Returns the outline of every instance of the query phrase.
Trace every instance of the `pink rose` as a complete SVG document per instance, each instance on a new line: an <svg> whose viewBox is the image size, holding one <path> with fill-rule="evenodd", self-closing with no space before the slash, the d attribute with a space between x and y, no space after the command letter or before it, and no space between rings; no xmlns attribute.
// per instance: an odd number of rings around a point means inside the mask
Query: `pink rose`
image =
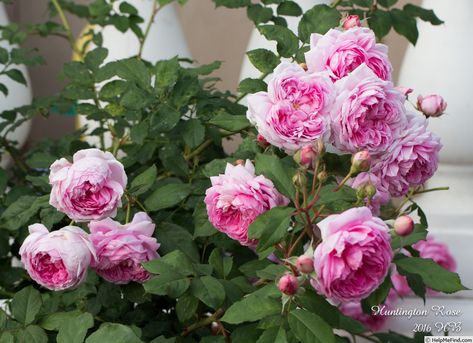
<svg viewBox="0 0 473 343"><path fill-rule="evenodd" d="M346 183L354 189L357 189L361 187L365 187L369 184L373 186L376 190L375 195L371 198L370 202L367 196L364 200L365 204L371 210L374 215L379 215L381 205L386 204L390 199L390 195L386 188L383 185L380 179L376 175L369 173L365 172L358 174L355 178L351 179Z"/></svg>
<svg viewBox="0 0 473 343"><path fill-rule="evenodd" d="M313 168L315 165L318 158L318 153L314 145L306 145L296 152L293 157L296 163L305 168Z"/></svg>
<svg viewBox="0 0 473 343"><path fill-rule="evenodd" d="M268 92L259 92L248 97L248 108L247 117L256 127L260 135L264 137L269 143L290 152L294 152L304 146L310 144L329 133L329 113L334 97L334 90L332 82L326 74L318 73L307 73L301 66L283 61L275 70L272 78L268 85Z"/></svg>
<svg viewBox="0 0 473 343"><path fill-rule="evenodd" d="M24 241L19 251L22 262L31 278L41 285L51 290L62 290L75 287L83 282L86 276L88 266L96 260L94 248L89 240L88 234L78 227L72 226L67 226L59 230L51 232L42 224L34 224L29 227L29 235Z"/></svg>
<svg viewBox="0 0 473 343"><path fill-rule="evenodd" d="M314 253L314 267L317 277L311 280L312 286L321 294L335 302L359 301L373 292L384 280L388 272L393 255L390 244L389 228L380 218L374 217L368 207L350 209L338 215L332 215L323 220L318 224L322 235L322 242L317 247Z"/></svg>
<svg viewBox="0 0 473 343"><path fill-rule="evenodd" d="M384 155L372 167L371 172L379 177L392 196L401 196L407 194L410 186L416 186L421 185L427 181L434 174L437 169L439 157L439 152L442 146L438 137L434 134L427 130L427 121L424 117L415 115L409 115L407 123L405 127L401 132L399 137L393 142Z"/></svg>
<svg viewBox="0 0 473 343"><path fill-rule="evenodd" d="M412 247L418 251L421 258L431 259L444 268L452 272L456 272L456 262L449 250L448 246L441 242L437 241L430 235L429 235L426 240L422 240L414 244ZM411 294L412 292L407 282L406 277L401 275L395 270L394 270L391 276L393 287L398 295L403 296ZM436 292L428 288L428 293L433 296ZM410 253L403 251L404 254L410 256Z"/></svg>
<svg viewBox="0 0 473 343"><path fill-rule="evenodd" d="M310 49L305 55L307 65L310 72L319 72L327 70L334 81L343 78L362 64L366 64L377 76L384 80L391 80L391 75L392 67L387 54L388 50L387 46L376 43L376 39L373 31L367 28L355 27L345 31L334 29L329 30L325 35L320 35L315 33L311 35L311 40Z"/></svg>
<svg viewBox="0 0 473 343"><path fill-rule="evenodd" d="M299 285L297 277L296 277L292 274L285 274L279 279L278 284L278 289L283 293L291 296L297 293L297 292Z"/></svg>
<svg viewBox="0 0 473 343"><path fill-rule="evenodd" d="M98 220L108 217L114 217L121 204L121 198L127 183L127 177L122 164L109 152L104 152L97 149L83 149L74 154L72 163L63 158L54 162L51 166L49 181L52 186L50 202L57 210L66 214L72 219L79 222L81 221Z"/></svg>
<svg viewBox="0 0 473 343"><path fill-rule="evenodd" d="M404 105L405 97L393 87L392 82L380 80L364 63L348 76L335 84L338 94L331 112L332 124L332 138L334 146L344 152L354 153L360 150L366 150L374 154L384 152L398 135L401 128L405 125L406 113Z"/></svg>
<svg viewBox="0 0 473 343"><path fill-rule="evenodd" d="M354 15L348 15L343 21L342 27L346 30L356 27L362 26L361 25L359 17L360 16Z"/></svg>
<svg viewBox="0 0 473 343"><path fill-rule="evenodd" d="M99 221L93 221L89 223L90 233L90 238L97 254L97 264L94 266L98 274L108 281L118 284L125 284L131 281L140 282L145 281L151 276L140 264L160 257L157 252L159 245L153 235L155 224L153 224L150 217L145 212L138 212L134 217L131 223L123 225L109 218Z"/></svg>
<svg viewBox="0 0 473 343"><path fill-rule="evenodd" d="M354 319L360 322L372 332L376 332L381 331L385 323L389 316L370 314L364 313L360 302L348 302L346 303L342 303L339 307L340 311L345 315ZM390 303L386 301L387 304L381 305L379 306L385 306L386 310L393 309Z"/></svg>
<svg viewBox="0 0 473 343"><path fill-rule="evenodd" d="M434 94L426 96L419 95L417 99L417 109L422 112L425 116L430 117L438 117L443 114L446 109L447 105L446 101L439 95Z"/></svg>
<svg viewBox="0 0 473 343"><path fill-rule="evenodd" d="M241 245L250 246L256 244L256 242L248 239L248 227L255 219L259 215L274 207L287 205L290 201L278 192L271 181L262 175L256 176L254 167L250 160L247 160L245 165L235 165L227 164L225 174L217 176L211 177L212 186L206 191L205 201L209 220L213 225L218 230L226 234L231 238L239 241Z"/></svg>
<svg viewBox="0 0 473 343"><path fill-rule="evenodd" d="M402 87L396 86L398 87L395 87L398 91L405 95L406 97L413 92L413 89L411 88L406 87Z"/></svg>

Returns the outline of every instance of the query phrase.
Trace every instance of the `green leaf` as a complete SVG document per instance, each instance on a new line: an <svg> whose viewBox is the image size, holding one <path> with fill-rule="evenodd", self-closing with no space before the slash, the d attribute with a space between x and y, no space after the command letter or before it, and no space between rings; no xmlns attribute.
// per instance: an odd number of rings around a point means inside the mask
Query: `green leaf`
<svg viewBox="0 0 473 343"><path fill-rule="evenodd" d="M156 79L155 84L156 88L161 89L165 89L174 86L178 79L180 66L179 67L179 62L177 57L171 58L173 59L159 61L156 65Z"/></svg>
<svg viewBox="0 0 473 343"><path fill-rule="evenodd" d="M94 323L93 316L89 313L82 313L63 322L61 325L56 339L58 343L82 343L84 340L87 333L88 329L93 327Z"/></svg>
<svg viewBox="0 0 473 343"><path fill-rule="evenodd" d="M292 182L292 176L293 170L283 164L283 163L278 157L273 155L257 154L256 157L256 174L261 174L270 179L274 182L277 189L283 194L291 198L294 198L295 190L294 186Z"/></svg>
<svg viewBox="0 0 473 343"><path fill-rule="evenodd" d="M288 320L290 328L297 338L303 343L335 343L335 337L330 326L323 320L315 314L302 309L297 309L290 312Z"/></svg>
<svg viewBox="0 0 473 343"><path fill-rule="evenodd" d="M424 226L420 224L416 224L414 228L414 231L409 235L405 237L401 237L397 235L393 236L391 242L391 246L393 250L398 249L402 247L411 245L421 240L425 240L427 236L428 232L425 226Z"/></svg>
<svg viewBox="0 0 473 343"><path fill-rule="evenodd" d="M190 286L190 280L186 277L179 273L169 269L166 273L153 277L142 285L147 293L162 295L167 295L173 298L177 298L183 294Z"/></svg>
<svg viewBox="0 0 473 343"><path fill-rule="evenodd" d="M95 72L97 72L100 66L108 55L108 50L102 47L98 47L88 53L87 54L84 60L85 65L91 70Z"/></svg>
<svg viewBox="0 0 473 343"><path fill-rule="evenodd" d="M168 144L161 148L159 152L159 157L162 162L163 166L169 171L177 176L188 177L189 171L189 167L187 162L183 156L183 151L176 145Z"/></svg>
<svg viewBox="0 0 473 343"><path fill-rule="evenodd" d="M172 207L178 204L186 198L190 194L191 190L191 185L187 184L172 183L162 186L158 188L146 199L144 203L146 208L150 211L156 211L167 208Z"/></svg>
<svg viewBox="0 0 473 343"><path fill-rule="evenodd" d="M37 290L30 286L24 288L15 294L12 301L11 306L12 313L16 320L26 325L30 324L34 321L36 316L40 310L42 305L41 295Z"/></svg>
<svg viewBox="0 0 473 343"><path fill-rule="evenodd" d="M267 84L263 80L257 79L247 78L243 80L241 80L239 85L238 90L240 93L256 93L260 91L266 91L267 89Z"/></svg>
<svg viewBox="0 0 473 343"><path fill-rule="evenodd" d="M287 343L286 331L281 327L273 327L264 331L262 335L259 338L256 343Z"/></svg>
<svg viewBox="0 0 473 343"><path fill-rule="evenodd" d="M378 4L386 8L390 8L391 7L395 4L396 4L398 0L378 0Z"/></svg>
<svg viewBox="0 0 473 343"><path fill-rule="evenodd" d="M189 294L185 294L177 299L176 308L176 313L178 318L180 322L184 322L189 320L193 318L197 310L199 304L199 300L195 297Z"/></svg>
<svg viewBox="0 0 473 343"><path fill-rule="evenodd" d="M236 8L249 6L251 4L251 0L214 0L215 3L217 7L222 6L229 8Z"/></svg>
<svg viewBox="0 0 473 343"><path fill-rule="evenodd" d="M158 240L161 244L159 251L165 254L169 253L177 249L182 251L185 254L194 262L199 262L200 256L195 244L190 233L183 228L175 224L169 223L163 223L157 229L156 233Z"/></svg>
<svg viewBox="0 0 473 343"><path fill-rule="evenodd" d="M203 201L199 201L194 210L193 216L194 228L193 238L202 237L208 237L218 232L212 225L209 221L205 204Z"/></svg>
<svg viewBox="0 0 473 343"><path fill-rule="evenodd" d="M290 57L296 53L299 47L299 40L295 34L292 31L285 27L277 25L264 25L257 27L260 32L265 38L269 40L273 40L277 42L277 50L279 54L283 57Z"/></svg>
<svg viewBox="0 0 473 343"><path fill-rule="evenodd" d="M27 84L27 82L22 72L18 69L10 69L5 72L5 73L9 78L17 82L26 86Z"/></svg>
<svg viewBox="0 0 473 343"><path fill-rule="evenodd" d="M280 58L275 54L271 51L266 49L257 49L246 52L250 61L260 72L265 73L271 73L276 67L280 62ZM287 2L283 3L284 4Z"/></svg>
<svg viewBox="0 0 473 343"><path fill-rule="evenodd" d="M302 15L303 11L302 9L296 2L292 1L285 1L278 5L277 11L278 15L283 16L297 16L295 17Z"/></svg>
<svg viewBox="0 0 473 343"><path fill-rule="evenodd" d="M271 264L261 270L257 270L255 275L262 279L272 280L276 280L286 272L287 272L287 268L283 265L277 264Z"/></svg>
<svg viewBox="0 0 473 343"><path fill-rule="evenodd" d="M221 320L230 324L238 324L246 322L256 321L266 317L281 312L281 304L278 300L270 298L251 295L235 303L230 306Z"/></svg>
<svg viewBox="0 0 473 343"><path fill-rule="evenodd" d="M336 184L327 184L321 188L319 195L319 199L316 203L320 206L325 205L326 208L331 210L335 212L341 212L353 207L356 202L357 202L356 191L350 187L346 186L342 187L336 192L334 192L337 186Z"/></svg>
<svg viewBox="0 0 473 343"><path fill-rule="evenodd" d="M93 333L86 339L85 343L106 343L110 342L117 343L143 343L142 339L139 339L130 327L121 324L109 323L103 323L98 330Z"/></svg>
<svg viewBox="0 0 473 343"><path fill-rule="evenodd" d="M9 59L9 54L8 50L3 47L0 47L0 64L4 64L3 65L7 64L7 63Z"/></svg>
<svg viewBox="0 0 473 343"><path fill-rule="evenodd" d="M267 7L263 7L262 5L258 4L254 4L247 7L247 17L257 25L261 23L265 23L269 21L273 16L273 11L271 8Z"/></svg>
<svg viewBox="0 0 473 343"><path fill-rule="evenodd" d="M13 231L17 230L27 223L33 216L37 214L40 209L49 207L49 195L47 195L40 197L26 195L20 197L5 210L0 218L3 227L9 230Z"/></svg>
<svg viewBox="0 0 473 343"><path fill-rule="evenodd" d="M453 293L462 290L466 290L467 288L461 284L460 277L455 273L451 272L437 264L436 262L431 259L425 259L418 257L401 257L393 259L401 275L403 271L409 273L421 275L423 281L426 286L434 290L446 293Z"/></svg>
<svg viewBox="0 0 473 343"><path fill-rule="evenodd" d="M372 6L373 0L351 0L352 2L358 6L363 7L370 8L368 7Z"/></svg>
<svg viewBox="0 0 473 343"><path fill-rule="evenodd" d="M258 240L257 252L261 253L282 240L285 236L290 226L291 217L295 210L294 208L288 207L275 207L257 217L249 226L248 233L249 238Z"/></svg>
<svg viewBox="0 0 473 343"><path fill-rule="evenodd" d="M210 264L218 275L218 276L222 278L226 278L231 271L233 264L233 257L229 256L223 256L219 248L215 248L212 252L209 257L209 262Z"/></svg>
<svg viewBox="0 0 473 343"><path fill-rule="evenodd" d="M416 44L418 37L418 33L417 24L415 18L405 11L397 9L392 9L390 12L391 17L393 26L396 32L404 36L414 45Z"/></svg>
<svg viewBox="0 0 473 343"><path fill-rule="evenodd" d="M149 133L149 123L146 121L142 121L132 126L130 132L130 137L133 142L137 144L143 144L145 140Z"/></svg>
<svg viewBox="0 0 473 343"><path fill-rule="evenodd" d="M2 83L0 83L0 91L5 95L3 96L8 96L9 92L7 87Z"/></svg>
<svg viewBox="0 0 473 343"><path fill-rule="evenodd" d="M50 230L52 229L53 225L58 223L63 219L65 218L65 215L57 210L57 209L51 206L48 207L44 208L40 211L40 212L41 223L43 224Z"/></svg>
<svg viewBox="0 0 473 343"><path fill-rule="evenodd" d="M433 10L424 9L424 8L417 6L413 4L407 4L403 7L403 11L414 17L417 17L424 21L430 22L433 25L439 25L445 23L437 17Z"/></svg>
<svg viewBox="0 0 473 343"><path fill-rule="evenodd" d="M186 144L191 148L195 148L200 145L203 141L205 137L205 128L199 119L190 119L184 122L182 133L183 139Z"/></svg>
<svg viewBox="0 0 473 343"><path fill-rule="evenodd" d="M164 108L164 107L160 108L154 113L152 114L151 121L151 125L152 129L158 132L167 132L171 130L178 124L181 117L181 113L176 109L172 108L168 106L168 107Z"/></svg>
<svg viewBox="0 0 473 343"><path fill-rule="evenodd" d="M421 276L417 274L415 274L405 273L406 278L409 286L414 293L414 294L423 299L425 305L425 300L426 288Z"/></svg>
<svg viewBox="0 0 473 343"><path fill-rule="evenodd" d="M222 304L225 298L225 290L222 284L218 280L211 276L201 276L203 277L193 279L191 285L191 291L193 295L199 299L205 304L210 307L216 309Z"/></svg>
<svg viewBox="0 0 473 343"><path fill-rule="evenodd" d="M380 40L388 34L392 26L391 17L389 13L385 11L377 9L369 18L368 16L368 21L369 27L373 30L376 35L376 37Z"/></svg>
<svg viewBox="0 0 473 343"><path fill-rule="evenodd" d="M17 331L16 337L18 342L23 343L46 343L48 342L48 338L44 330L38 326L36 325L29 325L25 329L18 332Z"/></svg>
<svg viewBox="0 0 473 343"><path fill-rule="evenodd" d="M312 33L317 33L324 34L330 29L339 26L341 18L340 12L334 8L324 4L320 4L315 6L311 9L304 13L298 27L298 33L300 38L303 42L308 43Z"/></svg>
<svg viewBox="0 0 473 343"><path fill-rule="evenodd" d="M384 303L392 287L391 277L388 275L378 288L366 298L362 300L362 307L365 313L371 313L372 306L380 305L380 304Z"/></svg>
<svg viewBox="0 0 473 343"><path fill-rule="evenodd" d="M81 312L77 310L76 311L64 312L59 312L51 313L41 319L40 324L41 327L47 330L52 331L58 331L62 324L67 321L71 320L81 314Z"/></svg>
<svg viewBox="0 0 473 343"><path fill-rule="evenodd" d="M0 333L0 343L13 343L15 342L15 338L11 333L7 331L7 332Z"/></svg>
<svg viewBox="0 0 473 343"><path fill-rule="evenodd" d="M243 115L231 115L226 112L221 112L212 118L209 122L209 124L214 125L225 130L232 132L239 132L244 129L245 129L251 125L247 118Z"/></svg>
<svg viewBox="0 0 473 343"><path fill-rule="evenodd" d="M153 165L147 169L143 172L135 177L131 183L129 191L131 194L137 196L142 194L149 190L156 180L157 174L157 169L155 165Z"/></svg>
<svg viewBox="0 0 473 343"><path fill-rule="evenodd" d="M5 192L7 185L8 180L8 176L6 172L3 168L0 168L0 194L2 194Z"/></svg>
<svg viewBox="0 0 473 343"><path fill-rule="evenodd" d="M155 260L143 263L143 267L150 272L154 274L164 274L170 270L172 270L187 276L188 275L195 275L194 269L191 261L182 251L178 250L174 250L160 258Z"/></svg>

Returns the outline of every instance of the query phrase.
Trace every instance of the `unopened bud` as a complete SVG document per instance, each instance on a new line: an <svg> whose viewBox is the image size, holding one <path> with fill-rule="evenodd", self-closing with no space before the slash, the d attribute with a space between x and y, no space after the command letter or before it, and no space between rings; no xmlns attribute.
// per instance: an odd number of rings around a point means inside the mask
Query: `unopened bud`
<svg viewBox="0 0 473 343"><path fill-rule="evenodd" d="M343 21L342 27L346 30L350 29L350 28L362 26L361 25L359 17L360 16L354 15L348 15Z"/></svg>
<svg viewBox="0 0 473 343"><path fill-rule="evenodd" d="M293 184L298 188L304 188L307 182L307 180L306 175L300 172L298 172L293 176L292 180Z"/></svg>
<svg viewBox="0 0 473 343"><path fill-rule="evenodd" d="M365 151L360 151L356 153L352 156L352 162L351 171L349 171L353 174L363 172L365 172L369 170L371 165L371 157L367 150L363 150Z"/></svg>
<svg viewBox="0 0 473 343"><path fill-rule="evenodd" d="M318 140L316 143L316 149L319 155L322 156L325 152L325 146L322 140Z"/></svg>
<svg viewBox="0 0 473 343"><path fill-rule="evenodd" d="M306 255L302 255L297 258L296 263L296 267L300 273L308 274L309 273L313 272L314 270L313 258L310 256Z"/></svg>
<svg viewBox="0 0 473 343"><path fill-rule="evenodd" d="M245 161L243 159L239 159L235 161L235 165L245 165Z"/></svg>
<svg viewBox="0 0 473 343"><path fill-rule="evenodd" d="M263 148L265 148L269 146L270 145L264 137L260 134L258 134L256 140L258 145L262 147Z"/></svg>
<svg viewBox="0 0 473 343"><path fill-rule="evenodd" d="M414 228L414 223L411 217L407 215L404 215L397 218L394 223L394 230L398 236L407 236L411 234L413 232Z"/></svg>
<svg viewBox="0 0 473 343"><path fill-rule="evenodd" d="M308 67L306 63L300 63L299 66L305 71L309 70L308 69Z"/></svg>
<svg viewBox="0 0 473 343"><path fill-rule="evenodd" d="M441 95L432 94L434 95L429 95L424 97L421 95L418 96L417 101L417 109L423 113L427 117L438 117L442 115L446 109L447 104Z"/></svg>
<svg viewBox="0 0 473 343"><path fill-rule="evenodd" d="M375 195L377 191L376 187L370 182L369 182L365 184L364 189L365 187L366 196L370 199L372 199Z"/></svg>
<svg viewBox="0 0 473 343"><path fill-rule="evenodd" d="M317 175L317 179L320 183L324 183L326 181L328 177L328 173L324 170L320 172Z"/></svg>
<svg viewBox="0 0 473 343"><path fill-rule="evenodd" d="M281 292L287 295L292 295L296 294L297 291L299 286L297 278L294 275L290 274L286 274L279 279L278 283L278 287Z"/></svg>
<svg viewBox="0 0 473 343"><path fill-rule="evenodd" d="M312 168L315 164L316 159L317 161L318 155L317 157L317 152L313 146L311 145L307 145L302 148L295 153L293 157L296 163L300 165L305 168Z"/></svg>

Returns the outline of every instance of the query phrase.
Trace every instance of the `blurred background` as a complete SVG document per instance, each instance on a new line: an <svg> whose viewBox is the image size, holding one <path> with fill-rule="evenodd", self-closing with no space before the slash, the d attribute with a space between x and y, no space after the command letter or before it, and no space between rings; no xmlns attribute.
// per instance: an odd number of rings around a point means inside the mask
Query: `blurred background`
<svg viewBox="0 0 473 343"><path fill-rule="evenodd" d="M211 0L190 0L185 6L176 6L178 17L181 23L192 56L199 63L207 63L217 60L224 61L222 68L215 74L222 79L218 86L223 90L236 90L239 80L240 70L247 46L254 24L247 18L245 10L217 8ZM27 42L27 47L38 47L47 64L29 69L34 96L41 96L52 95L62 87L62 81L57 78L63 64L71 59L71 51L67 43L64 39L56 37L43 38L38 36L29 38ZM34 23L44 21L47 17L47 0L15 0L13 4L7 5L7 12L11 22L24 23ZM57 137L74 130L75 121L73 117L62 115L53 115L47 119L37 117L33 123L32 131L29 137L30 142L46 137ZM408 41L392 32L384 42L390 46L390 53L395 73L395 82ZM71 25L76 36L84 27L85 23L74 17L70 17ZM87 3L87 0L77 0L78 3ZM399 1L399 6L403 5L405 1ZM419 3L422 1L418 0L409 2Z"/></svg>

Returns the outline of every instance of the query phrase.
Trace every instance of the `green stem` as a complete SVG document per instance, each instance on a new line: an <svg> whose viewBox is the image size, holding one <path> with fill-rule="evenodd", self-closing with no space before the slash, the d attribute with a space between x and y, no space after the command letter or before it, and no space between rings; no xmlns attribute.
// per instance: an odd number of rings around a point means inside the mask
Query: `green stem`
<svg viewBox="0 0 473 343"><path fill-rule="evenodd" d="M351 178L352 174L351 170L345 177L338 185L334 190L334 192L336 192L340 190L347 181Z"/></svg>
<svg viewBox="0 0 473 343"><path fill-rule="evenodd" d="M148 213L148 212L144 205L136 198L134 198L134 202L140 207L140 209L147 213Z"/></svg>
<svg viewBox="0 0 473 343"><path fill-rule="evenodd" d="M153 4L152 13L149 21L145 29L145 31L142 38L140 39L140 43L138 55L137 55L140 60L141 58L146 40L148 36L152 25L154 21L157 14L163 6L159 7L158 6L158 2L157 0L153 0Z"/></svg>
<svg viewBox="0 0 473 343"><path fill-rule="evenodd" d="M125 222L127 225L129 222L131 211L131 202L129 196L125 194L125 196L127 200L127 206Z"/></svg>
<svg viewBox="0 0 473 343"><path fill-rule="evenodd" d="M76 53L80 55L81 55L81 52L76 50L78 49L75 46L75 40L72 34L72 32L71 27L63 10L58 0L51 0L55 8L66 31L66 34L72 49Z"/></svg>
<svg viewBox="0 0 473 343"><path fill-rule="evenodd" d="M337 1L333 1L331 5L330 6L330 7L335 8L340 4L342 0L335 0Z"/></svg>
<svg viewBox="0 0 473 343"><path fill-rule="evenodd" d="M7 299L13 298L13 297L15 294L11 292L5 290L1 288L0 289L0 298L3 299L9 298Z"/></svg>
<svg viewBox="0 0 473 343"><path fill-rule="evenodd" d="M440 191L449 190L449 187L447 186L445 187L439 187L428 189L417 191L416 190L415 195L425 193L436 191Z"/></svg>
<svg viewBox="0 0 473 343"><path fill-rule="evenodd" d="M212 139L209 139L204 142L198 147L193 151L188 154L188 155L184 157L187 161L194 157L198 155L209 146L211 145L213 141Z"/></svg>
<svg viewBox="0 0 473 343"><path fill-rule="evenodd" d="M220 307L213 315L193 324L186 329L181 333L181 336L186 336L193 331L194 331L202 327L209 325L217 320L224 314L224 310Z"/></svg>

